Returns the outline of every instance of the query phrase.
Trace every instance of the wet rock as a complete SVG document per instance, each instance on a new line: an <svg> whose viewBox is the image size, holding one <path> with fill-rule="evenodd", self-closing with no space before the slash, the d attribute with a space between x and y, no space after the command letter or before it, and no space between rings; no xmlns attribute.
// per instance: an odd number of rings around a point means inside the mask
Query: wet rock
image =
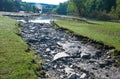
<svg viewBox="0 0 120 79"><path fill-rule="evenodd" d="M49 53L53 55L57 53L58 52L52 51Z"/></svg>
<svg viewBox="0 0 120 79"><path fill-rule="evenodd" d="M64 52L59 52L61 53L58 53L54 56L53 61L55 61L62 58L69 57L71 56L69 55L68 54Z"/></svg>
<svg viewBox="0 0 120 79"><path fill-rule="evenodd" d="M103 68L104 67L105 67L107 63L104 61L100 61L99 63L99 67Z"/></svg>
<svg viewBox="0 0 120 79"><path fill-rule="evenodd" d="M33 43L34 42L38 42L38 40L34 38L31 38L26 41Z"/></svg>
<svg viewBox="0 0 120 79"><path fill-rule="evenodd" d="M48 48L47 47L46 52L50 52L50 48Z"/></svg>
<svg viewBox="0 0 120 79"><path fill-rule="evenodd" d="M65 69L66 74L68 75L74 72L75 71L71 68L67 67Z"/></svg>
<svg viewBox="0 0 120 79"><path fill-rule="evenodd" d="M99 67L103 68L103 67L107 66L112 65L112 63L115 61L111 59L105 59L104 61L100 61L99 63Z"/></svg>
<svg viewBox="0 0 120 79"><path fill-rule="evenodd" d="M25 23L27 22L24 20L16 20L19 22L24 24Z"/></svg>
<svg viewBox="0 0 120 79"><path fill-rule="evenodd" d="M65 79L65 76L64 75L60 75L60 77L61 79Z"/></svg>
<svg viewBox="0 0 120 79"><path fill-rule="evenodd" d="M71 73L68 77L68 79L80 79L80 75L77 73Z"/></svg>
<svg viewBox="0 0 120 79"><path fill-rule="evenodd" d="M54 65L55 70L57 67L57 65Z"/></svg>
<svg viewBox="0 0 120 79"><path fill-rule="evenodd" d="M105 58L110 59L111 59L111 56L108 56Z"/></svg>
<svg viewBox="0 0 120 79"><path fill-rule="evenodd" d="M112 65L112 63L116 62L112 59L105 59L106 65Z"/></svg>
<svg viewBox="0 0 120 79"><path fill-rule="evenodd" d="M87 62L92 63L96 62L96 60L95 59L91 59Z"/></svg>
<svg viewBox="0 0 120 79"><path fill-rule="evenodd" d="M82 59L89 59L90 58L90 54L85 52L82 52L80 56L81 56Z"/></svg>
<svg viewBox="0 0 120 79"><path fill-rule="evenodd" d="M88 79L87 76L86 72L85 74L84 72L80 77L80 79Z"/></svg>

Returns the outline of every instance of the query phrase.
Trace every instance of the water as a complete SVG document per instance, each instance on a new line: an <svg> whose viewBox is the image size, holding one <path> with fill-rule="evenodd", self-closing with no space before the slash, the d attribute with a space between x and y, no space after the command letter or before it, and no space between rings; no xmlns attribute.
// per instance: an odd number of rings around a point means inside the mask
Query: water
<svg viewBox="0 0 120 79"><path fill-rule="evenodd" d="M50 16L39 16L41 17L37 17L37 18L33 20L29 20L29 22L38 23L50 23L50 21L56 20L56 19Z"/></svg>

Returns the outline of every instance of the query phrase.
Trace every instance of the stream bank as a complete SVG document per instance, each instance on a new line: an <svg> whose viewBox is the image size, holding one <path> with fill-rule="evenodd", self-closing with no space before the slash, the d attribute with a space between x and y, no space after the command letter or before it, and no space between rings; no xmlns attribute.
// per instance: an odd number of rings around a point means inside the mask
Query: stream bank
<svg viewBox="0 0 120 79"><path fill-rule="evenodd" d="M119 79L120 77L120 69L117 65L117 62L109 55L113 50L105 49L104 47L102 48L95 48L93 44L92 46L91 43L84 43L80 41L81 39L76 36L71 36L64 32L63 29L57 28L53 28L53 25L52 25L48 23L41 23L25 22L27 23L23 23L23 27L21 27L22 35L21 35L24 41L25 41L36 51L35 55L40 56L44 59L44 61L43 68L46 74L44 77L51 79Z"/></svg>

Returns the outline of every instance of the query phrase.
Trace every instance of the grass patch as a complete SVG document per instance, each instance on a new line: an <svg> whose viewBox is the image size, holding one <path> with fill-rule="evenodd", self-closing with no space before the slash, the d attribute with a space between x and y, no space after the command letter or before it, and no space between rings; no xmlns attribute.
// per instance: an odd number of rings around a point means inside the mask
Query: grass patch
<svg viewBox="0 0 120 79"><path fill-rule="evenodd" d="M120 23L111 22L97 21L90 21L90 20L88 21L92 23L77 22L68 20L59 20L55 22L61 27L63 27L75 32L76 34L91 38L91 39L102 42L105 44L109 46L112 46L116 48L116 50L119 50L120 52Z"/></svg>
<svg viewBox="0 0 120 79"><path fill-rule="evenodd" d="M18 25L17 21L14 20L7 17L0 16L0 79L36 79L37 77L35 73L35 70L38 66L38 64L34 64L31 62L34 58L34 52L35 51L31 50L28 52L24 51L28 49L28 45L18 36L15 34L18 32L17 25Z"/></svg>

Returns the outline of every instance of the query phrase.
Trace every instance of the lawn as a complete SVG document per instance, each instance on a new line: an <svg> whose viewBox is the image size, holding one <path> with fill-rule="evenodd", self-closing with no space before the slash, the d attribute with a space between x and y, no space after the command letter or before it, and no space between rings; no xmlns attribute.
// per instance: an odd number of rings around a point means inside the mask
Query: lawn
<svg viewBox="0 0 120 79"><path fill-rule="evenodd" d="M115 48L115 49L120 51L120 23L111 22L99 21L94 21L88 20L89 23L83 22L78 22L67 20L57 20L56 23L61 27L63 27L75 32L77 34L88 37L91 39L102 42L107 45L110 46L116 47Z"/></svg>
<svg viewBox="0 0 120 79"><path fill-rule="evenodd" d="M28 52L29 51L25 51L28 49L28 45L16 34L18 31L17 27L18 23L16 20L11 19L7 17L0 16L0 79L36 79L37 77L34 72L35 68L37 68L38 65L31 62L34 58L34 51L32 49Z"/></svg>

